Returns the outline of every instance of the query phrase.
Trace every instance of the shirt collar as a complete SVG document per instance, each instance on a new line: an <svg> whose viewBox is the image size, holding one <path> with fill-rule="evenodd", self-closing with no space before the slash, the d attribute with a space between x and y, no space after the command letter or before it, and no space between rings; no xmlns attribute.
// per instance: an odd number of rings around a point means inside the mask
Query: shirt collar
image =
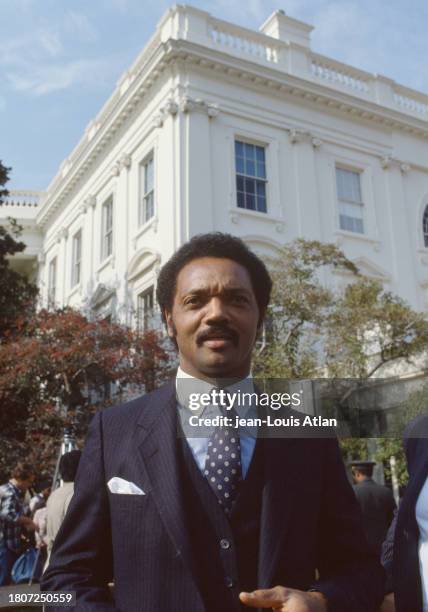
<svg viewBox="0 0 428 612"><path fill-rule="evenodd" d="M209 393L213 388L213 384L203 380L195 378L186 372L178 365L176 377L176 389L177 399L180 407L190 410L189 405L189 397L191 393ZM251 371L248 376L243 379L224 388L229 393L254 393L255 391ZM247 416L250 411L254 410L254 406L247 399L242 405L237 403L234 405L238 414L243 417ZM196 410L191 410L194 415L201 416L205 412L208 406L202 406Z"/></svg>

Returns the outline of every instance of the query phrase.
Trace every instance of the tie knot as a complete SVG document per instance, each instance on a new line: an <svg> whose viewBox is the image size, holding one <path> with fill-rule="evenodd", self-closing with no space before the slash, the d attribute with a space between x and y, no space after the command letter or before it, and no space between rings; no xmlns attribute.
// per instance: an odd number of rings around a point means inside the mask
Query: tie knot
<svg viewBox="0 0 428 612"><path fill-rule="evenodd" d="M233 406L232 395L225 389L217 386L212 388L210 392L211 396L212 405L218 407L222 415L226 416L230 416L234 413Z"/></svg>

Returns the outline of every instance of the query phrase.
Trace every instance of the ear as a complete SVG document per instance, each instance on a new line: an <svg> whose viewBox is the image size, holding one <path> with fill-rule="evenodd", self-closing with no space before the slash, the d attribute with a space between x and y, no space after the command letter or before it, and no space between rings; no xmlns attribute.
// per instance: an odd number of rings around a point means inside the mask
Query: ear
<svg viewBox="0 0 428 612"><path fill-rule="evenodd" d="M167 330L168 335L171 339L175 337L175 328L172 317L172 313L165 309L164 314Z"/></svg>

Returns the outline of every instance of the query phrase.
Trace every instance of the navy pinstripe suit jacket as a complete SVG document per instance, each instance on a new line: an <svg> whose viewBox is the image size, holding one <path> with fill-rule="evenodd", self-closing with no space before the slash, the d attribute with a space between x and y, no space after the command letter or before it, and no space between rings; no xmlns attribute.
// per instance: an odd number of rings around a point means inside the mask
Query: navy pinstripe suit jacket
<svg viewBox="0 0 428 612"><path fill-rule="evenodd" d="M158 390L121 406L105 410L95 416L90 427L75 483L75 493L53 548L50 564L42 583L42 590L76 590L79 610L103 610L181 612L204 612L206 606L201 595L190 547L177 456L176 402L174 380ZM304 589L314 588L323 592L329 600L329 612L374 612L382 600L384 573L378 561L370 556L363 532L359 507L346 475L336 441L332 439L273 439L265 441L264 480L261 509L257 588L267 588L277 584ZM145 495L111 494L106 484L115 475L130 481L145 491ZM106 585L114 578L114 601ZM315 578L317 568L319 575L318 583Z"/></svg>

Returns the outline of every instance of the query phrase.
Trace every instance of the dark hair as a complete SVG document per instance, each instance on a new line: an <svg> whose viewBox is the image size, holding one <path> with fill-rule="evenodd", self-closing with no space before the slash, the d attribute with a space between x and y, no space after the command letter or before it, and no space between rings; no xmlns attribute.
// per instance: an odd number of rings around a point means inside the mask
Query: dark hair
<svg viewBox="0 0 428 612"><path fill-rule="evenodd" d="M12 471L11 475L13 479L20 480L27 480L35 475L33 467L29 464L21 462L19 462Z"/></svg>
<svg viewBox="0 0 428 612"><path fill-rule="evenodd" d="M189 241L180 247L164 265L161 270L158 278L156 295L163 319L165 322L165 309L171 311L175 294L177 277L182 268L192 260L204 257L226 258L235 261L247 269L260 313L259 324L262 320L269 302L272 285L272 281L264 262L239 238L226 233L214 232L212 233L196 235Z"/></svg>
<svg viewBox="0 0 428 612"><path fill-rule="evenodd" d="M371 477L373 473L373 469L374 467L373 465L365 466L358 465L354 467L354 471L358 472L363 475L367 477Z"/></svg>
<svg viewBox="0 0 428 612"><path fill-rule="evenodd" d="M74 482L78 467L81 456L81 450L73 450L66 453L61 457L59 465L59 469L62 479L66 482Z"/></svg>

